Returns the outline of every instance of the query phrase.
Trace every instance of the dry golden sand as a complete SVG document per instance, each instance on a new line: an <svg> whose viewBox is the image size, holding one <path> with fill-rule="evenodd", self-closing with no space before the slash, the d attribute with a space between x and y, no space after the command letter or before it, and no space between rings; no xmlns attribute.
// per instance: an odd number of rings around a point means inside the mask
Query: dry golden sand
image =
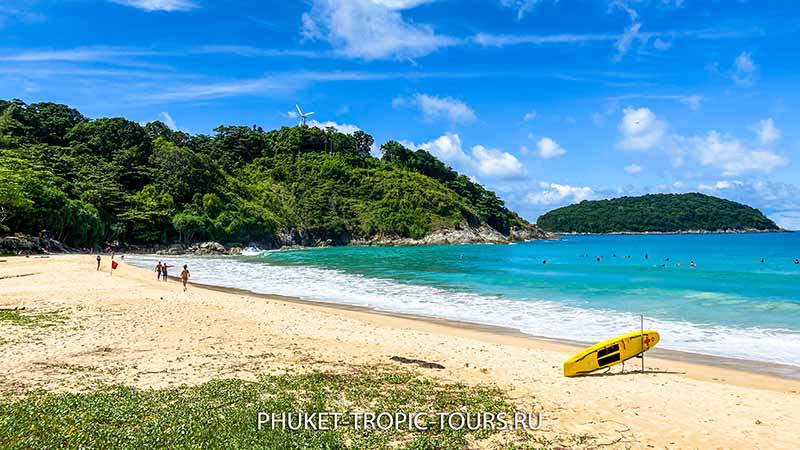
<svg viewBox="0 0 800 450"><path fill-rule="evenodd" d="M497 384L521 406L543 412L545 436L592 435L591 446L606 448L710 449L723 448L760 449L800 449L800 381L678 361L648 358L648 374L626 373L569 379L561 376L561 363L576 350L568 345L421 320L194 287L184 294L178 281L157 282L153 273L124 264L110 277L108 256L103 257L102 271L96 272L93 255L41 258L0 258L0 306L24 306L32 313L59 311L66 319L49 327L23 327L0 322L0 395L9 396L35 387L53 390L88 390L102 383L121 383L141 387L159 387L201 383L214 378L255 379L259 374L327 370L339 371L366 364L396 364L388 359L395 355L441 363L445 370L417 369L424 374L450 381Z"/></svg>

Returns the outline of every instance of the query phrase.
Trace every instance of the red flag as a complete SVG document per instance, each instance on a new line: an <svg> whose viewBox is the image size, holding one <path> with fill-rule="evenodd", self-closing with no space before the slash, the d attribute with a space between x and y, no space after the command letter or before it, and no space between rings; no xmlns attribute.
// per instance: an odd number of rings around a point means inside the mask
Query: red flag
<svg viewBox="0 0 800 450"><path fill-rule="evenodd" d="M117 269L118 265L119 264L115 261L112 261L111 264L112 270L113 270Z"/></svg>

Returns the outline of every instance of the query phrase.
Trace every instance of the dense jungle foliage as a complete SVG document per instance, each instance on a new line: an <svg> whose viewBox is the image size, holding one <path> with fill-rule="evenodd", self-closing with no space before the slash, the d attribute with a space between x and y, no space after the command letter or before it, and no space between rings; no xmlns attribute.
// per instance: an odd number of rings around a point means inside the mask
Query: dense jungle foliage
<svg viewBox="0 0 800 450"><path fill-rule="evenodd" d="M486 223L506 235L512 226L523 227L530 225L506 207L496 195L454 171L424 150L411 151L393 140L381 146L382 160L370 155L374 138L360 130L352 134L305 126L287 127L267 132L256 126L219 126L213 136L187 134L155 121L144 125L122 118L88 119L75 109L59 104L0 101L0 232L35 234L44 229L68 245L85 247L111 240L140 244L204 240L228 242L268 242L278 233L292 232L317 240L332 240L338 243L380 235L419 238L437 229Z"/></svg>
<svg viewBox="0 0 800 450"><path fill-rule="evenodd" d="M607 200L587 201L550 211L538 219L537 225L546 231L570 233L659 232L745 230L778 230L777 225L754 208L731 201L698 193L686 194L653 194L636 197L625 197Z"/></svg>

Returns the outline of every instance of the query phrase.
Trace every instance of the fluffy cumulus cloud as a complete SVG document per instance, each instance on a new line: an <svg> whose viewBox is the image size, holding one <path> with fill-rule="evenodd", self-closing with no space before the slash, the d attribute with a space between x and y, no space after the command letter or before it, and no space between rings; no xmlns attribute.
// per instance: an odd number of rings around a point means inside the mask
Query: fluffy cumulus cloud
<svg viewBox="0 0 800 450"><path fill-rule="evenodd" d="M685 144L685 151L693 158L703 166L709 167L719 170L723 176L733 176L750 173L768 173L788 163L787 159L773 152L749 148L745 143L733 136L720 133L716 131L710 131L705 135L680 138Z"/></svg>
<svg viewBox="0 0 800 450"><path fill-rule="evenodd" d="M436 33L432 26L409 21L403 15L403 11L427 2L408 0L313 0L311 10L303 14L301 34L306 40L319 40L328 42L338 54L348 57L368 60L385 59L406 59L425 56L443 47L458 44L458 39Z"/></svg>
<svg viewBox="0 0 800 450"><path fill-rule="evenodd" d="M523 115L523 121L527 122L535 120L537 117L537 112L534 110L528 112Z"/></svg>
<svg viewBox="0 0 800 450"><path fill-rule="evenodd" d="M494 178L518 178L526 175L527 171L520 161L513 154L499 150L476 145L472 149L472 154L477 166L477 171L479 175Z"/></svg>
<svg viewBox="0 0 800 450"><path fill-rule="evenodd" d="M741 86L749 86L754 85L757 74L758 68L750 53L746 52L743 52L738 55L734 61L733 68L731 74L731 79L737 84Z"/></svg>
<svg viewBox="0 0 800 450"><path fill-rule="evenodd" d="M413 149L420 148L425 150L460 171L482 177L496 179L511 179L524 177L528 173L523 164L513 155L504 151L479 145L473 146L468 153L463 149L461 139L458 134L448 133L432 141L417 145L407 141L401 142L406 146Z"/></svg>
<svg viewBox="0 0 800 450"><path fill-rule="evenodd" d="M331 121L320 122L316 120L309 120L307 123L308 126L324 129L331 127L335 128L339 132L347 134L352 134L355 132L361 130L358 126L350 124L341 124Z"/></svg>
<svg viewBox="0 0 800 450"><path fill-rule="evenodd" d="M746 174L768 173L789 163L788 159L768 148L755 148L733 135L721 133L714 130L704 134L685 136L676 133L666 134L667 124L648 108L626 108L618 127L621 138L618 144L620 148L628 150L649 150L657 147L670 155L675 167L684 167L688 162L696 165L689 169L706 168L722 176L734 176ZM771 119L766 119L759 122L754 128L762 146L767 145L779 139L780 131Z"/></svg>
<svg viewBox="0 0 800 450"><path fill-rule="evenodd" d="M628 150L648 150L657 146L662 142L667 127L665 122L657 117L649 108L626 108L623 112L623 117L619 123L618 128L622 136L622 140L617 144L622 148Z"/></svg>
<svg viewBox="0 0 800 450"><path fill-rule="evenodd" d="M780 139L781 135L781 130L776 127L772 118L768 118L760 121L755 127L756 132L758 136L760 142L764 145L768 145Z"/></svg>
<svg viewBox="0 0 800 450"><path fill-rule="evenodd" d="M194 2L187 0L110 0L114 3L132 7L149 12L156 11L165 11L169 12L174 11L187 11L196 8L197 6Z"/></svg>
<svg viewBox="0 0 800 450"><path fill-rule="evenodd" d="M542 137L537 143L538 153L537 151L538 156L544 159L549 159L561 157L568 152L562 147L554 140L548 137Z"/></svg>
<svg viewBox="0 0 800 450"><path fill-rule="evenodd" d="M526 200L528 204L543 206L560 206L573 203L576 203L593 198L595 194L592 188L586 186L582 187L563 184L539 182L539 189L528 192L526 196Z"/></svg>
<svg viewBox="0 0 800 450"><path fill-rule="evenodd" d="M478 118L471 107L461 100L450 97L441 97L433 95L421 94L416 94L410 97L398 97L393 100L392 105L397 108L410 105L415 106L420 109L424 116L426 121L432 121L442 119L446 120L452 123L468 123L473 122Z"/></svg>

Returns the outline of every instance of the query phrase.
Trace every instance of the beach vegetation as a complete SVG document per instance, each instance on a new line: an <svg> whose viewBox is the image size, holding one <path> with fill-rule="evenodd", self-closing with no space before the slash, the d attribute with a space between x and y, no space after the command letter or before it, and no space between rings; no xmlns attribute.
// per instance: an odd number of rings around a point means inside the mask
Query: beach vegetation
<svg viewBox="0 0 800 450"><path fill-rule="evenodd" d="M0 400L0 447L10 449L72 449L144 449L167 448L290 449L316 448L335 449L463 449L470 443L486 439L499 432L507 433L513 442L523 442L526 438L515 431L499 431L488 428L473 431L434 426L424 431L400 427L396 429L358 429L344 419L338 428L324 431L309 429L292 430L265 425L258 427L258 413L343 413L345 418L351 412L427 413L433 415L438 412L516 412L515 408L502 391L492 386L473 386L441 382L407 371L370 367L347 373L316 372L304 374L265 375L255 382L232 379L211 381L200 385L161 389L140 389L122 386L109 386L83 393L32 391L11 400Z"/></svg>
<svg viewBox="0 0 800 450"><path fill-rule="evenodd" d="M278 233L303 237L304 242L348 243L351 239L367 239L379 235L419 238L439 229L487 224L507 235L512 227L529 228L530 224L508 209L494 193L461 175L424 150L411 151L393 140L381 146L381 158L373 156L374 138L362 131L345 134L333 128L298 126L266 131L256 126L219 126L212 135L191 135L156 121L144 125L122 118L87 118L73 108L53 103L28 104L17 100L0 102L0 211L0 231L35 234L44 229L51 231L53 237L69 245L85 247L112 240L135 244L163 244L178 241L213 240L224 242L272 242Z"/></svg>
<svg viewBox="0 0 800 450"><path fill-rule="evenodd" d="M7 324L31 327L48 327L62 323L66 320L66 316L57 311L41 312L34 312L15 310L0 310L0 325Z"/></svg>

